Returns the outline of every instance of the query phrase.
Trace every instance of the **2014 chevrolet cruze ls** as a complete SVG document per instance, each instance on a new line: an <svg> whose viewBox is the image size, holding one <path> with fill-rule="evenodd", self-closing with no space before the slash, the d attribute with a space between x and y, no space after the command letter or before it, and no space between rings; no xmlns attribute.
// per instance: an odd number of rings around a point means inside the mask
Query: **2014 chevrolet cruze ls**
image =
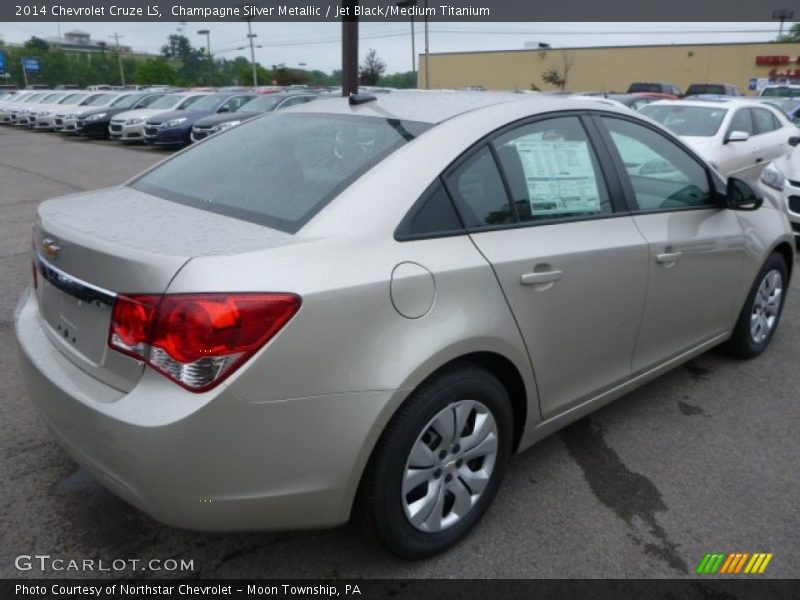
<svg viewBox="0 0 800 600"><path fill-rule="evenodd" d="M41 203L34 225L34 284L17 307L15 325L30 397L63 446L107 487L160 521L184 528L218 530L324 527L344 523L355 507L378 538L400 556L425 557L454 544L474 526L494 498L511 454L721 342L740 357L758 356L776 331L793 264L793 239L786 217L739 180L724 181L684 144L656 124L610 101L505 94L398 92L379 96L321 100L253 120L179 154L122 186Z"/></svg>

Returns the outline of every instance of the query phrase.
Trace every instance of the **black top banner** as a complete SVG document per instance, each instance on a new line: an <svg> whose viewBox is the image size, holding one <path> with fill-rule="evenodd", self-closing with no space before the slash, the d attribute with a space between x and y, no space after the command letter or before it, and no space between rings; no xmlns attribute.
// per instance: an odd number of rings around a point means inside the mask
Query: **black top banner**
<svg viewBox="0 0 800 600"><path fill-rule="evenodd" d="M231 0L1 0L0 5L0 21L112 21L230 21L243 20L288 22L349 20L355 18L365 21L406 21L412 18L451 22L488 21L509 22L590 21L659 22L693 21L698 22L725 21L729 22L766 21L772 20L775 6L750 0L605 0L422 0L401 2L380 0Z"/></svg>

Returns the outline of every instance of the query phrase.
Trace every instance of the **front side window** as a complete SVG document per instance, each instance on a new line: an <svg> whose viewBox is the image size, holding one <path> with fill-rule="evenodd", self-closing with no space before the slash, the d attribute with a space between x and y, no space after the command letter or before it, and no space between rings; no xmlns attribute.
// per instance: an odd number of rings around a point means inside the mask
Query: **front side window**
<svg viewBox="0 0 800 600"><path fill-rule="evenodd" d="M736 111L733 116L728 130L729 133L735 131L741 131L753 136L754 132L754 128L752 122L750 109L743 108Z"/></svg>
<svg viewBox="0 0 800 600"><path fill-rule="evenodd" d="M497 138L494 142L496 153L511 192L514 208L521 222L547 219L595 216L612 212L611 202L594 153L586 133L579 119L571 116L540 121L520 127Z"/></svg>
<svg viewBox="0 0 800 600"><path fill-rule="evenodd" d="M603 121L626 169L640 211L655 211L710 206L714 203L708 176L706 169L687 152L668 138L647 127L623 119L603 117Z"/></svg>
<svg viewBox="0 0 800 600"><path fill-rule="evenodd" d="M239 126L165 162L132 183L132 187L159 197L205 210L265 225L290 233L296 232L333 198L370 168L427 129L427 124L390 119L344 115L273 113Z"/></svg>

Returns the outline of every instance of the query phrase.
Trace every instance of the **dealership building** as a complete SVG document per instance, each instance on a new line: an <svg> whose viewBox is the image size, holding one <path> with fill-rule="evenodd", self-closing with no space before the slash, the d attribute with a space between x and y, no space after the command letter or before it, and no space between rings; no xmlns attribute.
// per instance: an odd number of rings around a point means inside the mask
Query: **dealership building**
<svg viewBox="0 0 800 600"><path fill-rule="evenodd" d="M723 44L693 44L568 48L544 48L498 51L478 51L429 54L430 88L435 89L480 86L493 90L553 90L559 88L542 80L542 73L552 70L566 76L566 91L610 91L625 92L631 82L670 82L684 90L692 83L728 83L736 85L746 94L755 94L756 85L765 85L768 81L800 83L800 43L727 43ZM425 76L425 59L420 55L419 83L424 88Z"/></svg>

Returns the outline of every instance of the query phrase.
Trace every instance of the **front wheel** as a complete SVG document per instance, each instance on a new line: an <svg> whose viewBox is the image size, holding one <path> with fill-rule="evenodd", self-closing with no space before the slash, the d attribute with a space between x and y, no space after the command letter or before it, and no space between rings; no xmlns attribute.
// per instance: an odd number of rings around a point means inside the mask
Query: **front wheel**
<svg viewBox="0 0 800 600"><path fill-rule="evenodd" d="M397 412L379 441L365 473L360 492L360 511L365 524L388 549L402 557L416 559L431 556L455 544L470 531L486 510L496 494L512 449L512 412L509 398L503 385L487 371L469 365L440 374L418 388Z"/></svg>
<svg viewBox="0 0 800 600"><path fill-rule="evenodd" d="M769 343L777 328L781 316L788 278L788 271L785 261L781 255L775 253L770 255L757 276L750 291L733 333L725 348L729 353L742 358L750 358L761 354Z"/></svg>

